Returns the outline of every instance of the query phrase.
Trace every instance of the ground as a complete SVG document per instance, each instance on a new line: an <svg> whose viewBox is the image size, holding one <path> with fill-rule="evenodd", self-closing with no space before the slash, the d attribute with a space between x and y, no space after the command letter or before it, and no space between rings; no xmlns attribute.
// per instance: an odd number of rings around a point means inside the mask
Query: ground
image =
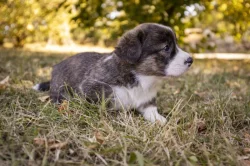
<svg viewBox="0 0 250 166"><path fill-rule="evenodd" d="M57 105L52 104L47 98L47 93L38 93L30 88L36 83L48 80L50 76L51 66L72 54L36 52L17 49L8 49L0 48L0 55L0 142L0 165L81 165L205 165L250 165L250 69L249 60L230 61L224 60L195 60L193 65L189 71L181 77L167 79L158 95L157 101L160 113L169 119L167 124L163 126L145 121L142 116L133 111L120 110L120 112L108 110L105 105L105 101L97 105L91 104L76 96L72 101Z"/></svg>

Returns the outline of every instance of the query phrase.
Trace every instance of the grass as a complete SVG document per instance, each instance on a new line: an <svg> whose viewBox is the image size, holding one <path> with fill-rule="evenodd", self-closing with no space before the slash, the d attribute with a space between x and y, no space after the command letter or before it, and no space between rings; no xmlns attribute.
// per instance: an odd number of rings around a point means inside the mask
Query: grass
<svg viewBox="0 0 250 166"><path fill-rule="evenodd" d="M57 63L71 54L40 53L14 49L6 49L0 48L0 80L10 76L8 84L0 86L0 165L83 165L196 165L246 165L250 163L250 73L249 61L201 60L195 60L194 65L183 77L168 79L159 93L157 100L160 113L167 117L168 123L164 126L144 121L140 115L132 111L122 111L118 112L107 110L104 103L97 105L87 103L84 99L76 98L59 106L53 104L48 101L40 101L41 97L46 96L48 93L38 93L30 89L35 83L48 80L50 76L51 66Z"/></svg>

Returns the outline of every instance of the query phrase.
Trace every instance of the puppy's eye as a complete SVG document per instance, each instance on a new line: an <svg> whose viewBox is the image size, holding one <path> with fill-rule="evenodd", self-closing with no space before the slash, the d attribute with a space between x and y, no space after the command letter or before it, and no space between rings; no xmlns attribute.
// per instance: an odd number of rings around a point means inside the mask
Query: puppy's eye
<svg viewBox="0 0 250 166"><path fill-rule="evenodd" d="M171 46L167 45L164 47L164 51L169 52L170 51L170 47Z"/></svg>

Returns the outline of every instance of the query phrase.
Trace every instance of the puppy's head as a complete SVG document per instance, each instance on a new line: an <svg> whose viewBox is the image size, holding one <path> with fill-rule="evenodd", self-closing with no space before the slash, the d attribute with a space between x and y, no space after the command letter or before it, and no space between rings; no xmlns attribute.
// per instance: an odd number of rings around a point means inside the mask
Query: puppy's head
<svg viewBox="0 0 250 166"><path fill-rule="evenodd" d="M178 76L185 72L191 65L193 61L190 55L179 48L176 42L176 38L175 34L171 28L158 24L150 23L146 23L140 25L124 34L120 40L114 52L121 59L126 62L135 66L135 69L137 73L150 76Z"/></svg>

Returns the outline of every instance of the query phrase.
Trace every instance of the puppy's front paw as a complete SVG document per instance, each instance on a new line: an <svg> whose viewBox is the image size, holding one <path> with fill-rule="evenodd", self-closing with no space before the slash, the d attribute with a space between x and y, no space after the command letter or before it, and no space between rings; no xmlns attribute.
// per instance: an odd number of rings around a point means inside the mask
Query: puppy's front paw
<svg viewBox="0 0 250 166"><path fill-rule="evenodd" d="M167 120L166 118L159 114L158 113L159 116L157 120L156 118L156 122L159 121L161 125L162 123L162 125L166 124Z"/></svg>
<svg viewBox="0 0 250 166"><path fill-rule="evenodd" d="M143 117L147 120L151 121L153 123L159 121L162 125L166 123L167 122L166 118L159 114L157 110L157 107L149 106L151 107L147 107L143 112Z"/></svg>

